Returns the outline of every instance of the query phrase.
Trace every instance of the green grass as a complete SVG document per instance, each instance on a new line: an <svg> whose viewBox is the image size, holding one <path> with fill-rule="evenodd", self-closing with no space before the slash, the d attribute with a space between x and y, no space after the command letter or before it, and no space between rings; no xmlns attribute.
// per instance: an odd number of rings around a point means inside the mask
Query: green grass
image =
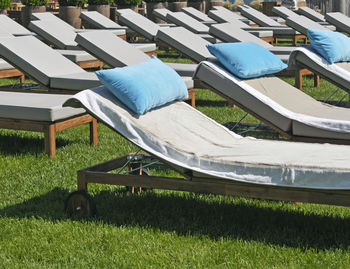
<svg viewBox="0 0 350 269"><path fill-rule="evenodd" d="M99 123L99 147L91 147L88 142L88 126L80 126L57 133L57 157L51 160L44 154L43 136L39 133L5 130L0 131L0 268L208 268L348 268L350 264L350 237L350 208L303 203L299 204L232 197L155 190L136 195L127 194L125 188L90 184L89 191L97 204L97 217L84 220L72 220L67 218L63 209L65 197L76 188L76 171L83 168L135 151L136 147ZM245 113L241 110L227 106L227 102L208 90L197 89L197 108L218 122L237 121ZM305 91L320 99L336 88L323 80L319 89L312 88L312 76L306 79ZM249 116L245 121L258 122L253 117ZM14 80L1 80L1 84L8 84ZM172 58L165 52L161 57ZM155 174L162 173L158 170L151 170ZM282 78L292 83L292 78Z"/></svg>

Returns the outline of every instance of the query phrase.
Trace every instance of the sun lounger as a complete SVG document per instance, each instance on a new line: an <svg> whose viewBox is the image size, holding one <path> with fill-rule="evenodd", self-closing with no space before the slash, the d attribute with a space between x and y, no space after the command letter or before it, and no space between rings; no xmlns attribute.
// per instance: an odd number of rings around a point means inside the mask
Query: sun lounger
<svg viewBox="0 0 350 269"><path fill-rule="evenodd" d="M206 49L206 45L211 43L197 35L182 27L173 27L169 28L164 28L158 30L156 38L156 41L164 44L168 46L173 48L182 54L196 62L199 62L211 56L210 52Z"/></svg>
<svg viewBox="0 0 350 269"><path fill-rule="evenodd" d="M44 94L34 93L0 92L0 128L4 129L25 130L27 131L44 132L45 147L45 151L50 157L54 157L56 153L56 132L86 123L90 123L90 143L97 145L97 121L91 116L87 114L84 109L76 108L62 107L62 105L67 99L71 97L70 95Z"/></svg>
<svg viewBox="0 0 350 269"><path fill-rule="evenodd" d="M239 10L241 14L242 15L250 20L254 21L256 23L261 26L270 27L285 27L285 25L280 24L280 23L264 14L257 10L253 8L246 5L242 6L241 5Z"/></svg>
<svg viewBox="0 0 350 269"><path fill-rule="evenodd" d="M87 22L89 26L93 26L93 28L100 29L122 29L127 30L127 27L123 26L122 26L111 20L97 11L83 11L85 12L81 12L80 17L83 21L83 22Z"/></svg>
<svg viewBox="0 0 350 269"><path fill-rule="evenodd" d="M272 8L272 12L276 14L278 16L284 19L285 21L288 17L298 15L292 10L284 6L276 6Z"/></svg>
<svg viewBox="0 0 350 269"><path fill-rule="evenodd" d="M341 126L342 122L346 125L350 124L349 118L350 114L350 109L332 106L318 101L296 88L276 77L272 76L267 76L251 79L239 79L216 62L201 62L194 77L199 79L220 95L226 98L264 122L288 138L297 141L328 142L350 144L350 132L331 127L332 122Z"/></svg>
<svg viewBox="0 0 350 269"><path fill-rule="evenodd" d="M86 71L68 59L33 36L23 36L14 38L0 39L0 56L6 60L9 63L24 73L52 91L57 90L61 93L66 92L72 92L82 90L87 88L94 87L101 85L95 73Z"/></svg>
<svg viewBox="0 0 350 269"><path fill-rule="evenodd" d="M167 17L166 19L167 14L172 13L173 12L165 8L160 8L162 9L154 9L152 14L156 17L164 21L167 21Z"/></svg>
<svg viewBox="0 0 350 269"><path fill-rule="evenodd" d="M303 16L297 15L299 16L288 17L286 20L286 24L292 28L305 35L307 35L307 30L309 29L328 30L335 30L335 27L331 25L327 26L322 25L307 18Z"/></svg>
<svg viewBox="0 0 350 269"><path fill-rule="evenodd" d="M214 6L211 8L213 9L208 11L208 15L210 18L209 13L211 11L218 11L220 12L216 14L218 14L228 16L231 18L234 18L239 20L247 24L248 25L256 25L254 22L241 15L239 12L235 12L231 11L226 8L222 6ZM220 22L219 20L218 22Z"/></svg>
<svg viewBox="0 0 350 269"><path fill-rule="evenodd" d="M220 10L213 10L208 12L209 16L214 19L221 23L225 23L227 22L233 24L238 27L255 35L270 43L271 43L275 40L276 44L279 38L293 38L293 44L296 44L299 39L306 39L305 35L301 35L300 33L289 27L273 26L261 27L252 27L246 24L239 20L234 16L233 12L223 12ZM266 32L272 32L272 35L269 37L262 36Z"/></svg>
<svg viewBox="0 0 350 269"><path fill-rule="evenodd" d="M345 33L350 34L350 18L347 16L339 12L330 12L325 15L325 17L326 21L333 25L337 28L338 31L345 32Z"/></svg>
<svg viewBox="0 0 350 269"><path fill-rule="evenodd" d="M210 25L218 22L215 22L217 21L211 19L208 15L202 12L195 8L191 7L185 7L181 9L183 12L190 16L206 25Z"/></svg>
<svg viewBox="0 0 350 269"><path fill-rule="evenodd" d="M290 56L289 64L290 68L298 70L305 68L310 70L315 73L346 91L350 93L350 62L339 62L332 64L328 63L323 57L316 53L309 47L305 47L303 48L299 48L292 52ZM296 85L302 85L302 80L300 76L296 76Z"/></svg>
<svg viewBox="0 0 350 269"><path fill-rule="evenodd" d="M317 12L314 10L306 6L304 7L302 7L298 8L297 13L306 17L307 17L312 20L318 22L326 22L325 18L321 13Z"/></svg>
<svg viewBox="0 0 350 269"><path fill-rule="evenodd" d="M9 33L15 36L19 36L36 35L32 32L31 32L20 24L16 22L6 15L1 15L0 13L0 28L3 29L4 29Z"/></svg>
<svg viewBox="0 0 350 269"><path fill-rule="evenodd" d="M350 173L348 158L350 147L342 145L314 144L244 138L232 132L183 102L172 102L140 116L131 112L104 87L82 91L65 104L77 107L83 107L102 122L132 143L150 155L131 154L78 171L78 191L70 194L66 202L66 210L69 216L93 216L95 206L92 199L87 193L89 184L94 183L160 189L232 195L255 198L343 205L349 206ZM159 160L169 168L181 174L183 178L177 177L153 176L146 172L146 166L153 160ZM124 174L124 168L130 170Z"/></svg>
<svg viewBox="0 0 350 269"><path fill-rule="evenodd" d="M176 24L177 26L181 26L196 34L197 34L206 40L212 43L216 43L217 42L216 38L212 37L209 33L209 27L203 24L197 20L183 12L171 12L167 13L166 18L168 22Z"/></svg>

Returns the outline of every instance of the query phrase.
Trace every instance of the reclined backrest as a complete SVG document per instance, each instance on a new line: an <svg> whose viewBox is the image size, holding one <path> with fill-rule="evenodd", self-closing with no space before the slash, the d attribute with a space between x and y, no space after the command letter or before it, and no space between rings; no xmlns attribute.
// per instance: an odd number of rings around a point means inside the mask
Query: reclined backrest
<svg viewBox="0 0 350 269"><path fill-rule="evenodd" d="M317 22L324 22L326 21L324 16L320 13L306 6L304 7L302 7L298 8L297 13Z"/></svg>
<svg viewBox="0 0 350 269"><path fill-rule="evenodd" d="M58 25L62 27L64 29L68 29L75 30L75 28L71 25L66 22L53 14L50 12L40 12L38 13L32 13L31 18L32 22L33 20L50 21L54 22L58 27Z"/></svg>
<svg viewBox="0 0 350 269"><path fill-rule="evenodd" d="M274 6L272 10L275 14L284 19L287 19L288 17L297 15L299 14L297 14L290 9L286 8L288 7L282 6Z"/></svg>
<svg viewBox="0 0 350 269"><path fill-rule="evenodd" d="M216 24L211 26L209 32L213 35L222 40L225 42L253 42L267 49L272 48L273 46L267 42L253 35L246 31L241 29L234 24L230 23L223 23L221 24Z"/></svg>
<svg viewBox="0 0 350 269"><path fill-rule="evenodd" d="M199 36L182 27L169 27L171 28L159 29L157 34L156 39L161 41L167 44L190 58L197 62L204 60L209 57L212 57L208 50L207 51L206 45L211 44L209 41L207 41Z"/></svg>
<svg viewBox="0 0 350 269"><path fill-rule="evenodd" d="M131 29L140 34L146 38L152 41L153 41L160 27L160 26L140 14L139 14L135 12L128 12L130 11L124 12L122 11L119 16L118 19L120 22L127 26Z"/></svg>
<svg viewBox="0 0 350 269"><path fill-rule="evenodd" d="M50 77L68 74L80 73L84 73L85 71L68 59L33 36L22 36L24 37L19 37L4 39L0 39L0 53L1 57L35 79L39 82L48 86Z"/></svg>
<svg viewBox="0 0 350 269"><path fill-rule="evenodd" d="M77 43L74 40L76 36L75 31L70 28L63 25L58 24L54 21L35 20L29 23L28 28L36 33L52 44L57 48L62 49L74 49L77 47Z"/></svg>
<svg viewBox="0 0 350 269"><path fill-rule="evenodd" d="M126 66L142 62L150 58L149 56L137 49L133 46L127 42L116 36L112 33L108 31L94 31L82 33L77 34L76 41L82 47L90 53L103 61L113 67L119 67Z"/></svg>
<svg viewBox="0 0 350 269"><path fill-rule="evenodd" d="M9 17L5 15L0 15L0 28L4 29L11 34L17 36L28 35L32 35L34 34L20 24L16 22Z"/></svg>
<svg viewBox="0 0 350 269"><path fill-rule="evenodd" d="M219 10L211 10L208 12L208 16L216 21L220 23L224 23L228 22L233 23L239 27L242 28L249 28L250 26L241 20L232 12L228 13L224 12L222 12Z"/></svg>
<svg viewBox="0 0 350 269"><path fill-rule="evenodd" d="M261 26L263 26L267 27L268 26L283 27L283 25L282 25L271 18L260 12L261 11L255 10L255 9L245 5L246 6L241 6L241 7L240 11L242 15L255 22Z"/></svg>
<svg viewBox="0 0 350 269"><path fill-rule="evenodd" d="M199 34L205 34L209 32L209 27L205 25L188 15L182 12L171 12L166 15L167 21L183 27L189 30L194 33Z"/></svg>
<svg viewBox="0 0 350 269"><path fill-rule="evenodd" d="M153 15L154 15L160 19L164 21L167 21L167 17L166 19L167 14L172 13L172 11L169 11L171 10L164 8L160 8L162 9L154 9L153 11Z"/></svg>
<svg viewBox="0 0 350 269"><path fill-rule="evenodd" d="M81 12L80 17L80 18L97 28L106 29L119 29L123 28L123 27L108 18L102 14L96 11L84 11L86 12Z"/></svg>
<svg viewBox="0 0 350 269"><path fill-rule="evenodd" d="M288 17L286 20L286 24L299 32L305 35L307 35L307 30L309 29L328 30L327 28L323 26L318 23L311 20L303 16L297 15L299 16Z"/></svg>
<svg viewBox="0 0 350 269"><path fill-rule="evenodd" d="M184 13L185 13L199 21L205 22L207 21L211 21L211 19L204 13L200 11L199 10L192 7L185 7L181 9Z"/></svg>

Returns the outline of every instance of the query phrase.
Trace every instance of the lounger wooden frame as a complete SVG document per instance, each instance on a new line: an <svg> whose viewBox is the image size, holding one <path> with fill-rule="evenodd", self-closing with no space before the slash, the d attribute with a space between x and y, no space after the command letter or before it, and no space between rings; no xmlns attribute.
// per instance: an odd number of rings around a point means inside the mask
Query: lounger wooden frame
<svg viewBox="0 0 350 269"><path fill-rule="evenodd" d="M253 116L258 119L262 121L267 125L288 139L294 141L302 142L319 143L329 143L333 144L350 145L350 140L341 139L319 138L315 137L297 136L292 134L292 133L284 131L268 120L264 118L260 115L256 113L252 110L247 108L247 107L226 95L222 93L217 90L212 86L204 82L201 82L205 85L207 89L209 89L225 99L231 104L233 104L237 106Z"/></svg>
<svg viewBox="0 0 350 269"><path fill-rule="evenodd" d="M77 171L77 183L78 191L69 196L66 203L66 210L69 215L79 214L83 216L89 216L94 212L91 212L92 204L91 198L87 194L89 182L91 183L126 186L136 186L139 188L144 188L161 189L202 193L237 196L243 197L298 202L303 202L334 205L350 206L350 190L333 190L285 187L241 182L219 178L201 177L193 176L193 170L188 170L181 174L186 178L176 178L146 175L142 173L142 165L138 175L127 175L112 173L109 171L118 170L125 166L128 162L130 155L128 155ZM86 199L82 194L86 194L90 199ZM74 194L78 194L75 198ZM136 168L133 165L132 169Z"/></svg>
<svg viewBox="0 0 350 269"><path fill-rule="evenodd" d="M56 132L60 131L83 124L89 123L90 127L90 144L97 145L98 141L97 134L97 120L88 114L77 116L55 122L26 120L4 118L0 118L0 128L7 129L21 130L39 132L44 132L44 137L45 151L50 157L54 157L56 154Z"/></svg>
<svg viewBox="0 0 350 269"><path fill-rule="evenodd" d="M20 77L20 83L24 83L25 79L25 76L22 72L15 68L10 68L12 69L8 69L0 70L0 78L18 77Z"/></svg>

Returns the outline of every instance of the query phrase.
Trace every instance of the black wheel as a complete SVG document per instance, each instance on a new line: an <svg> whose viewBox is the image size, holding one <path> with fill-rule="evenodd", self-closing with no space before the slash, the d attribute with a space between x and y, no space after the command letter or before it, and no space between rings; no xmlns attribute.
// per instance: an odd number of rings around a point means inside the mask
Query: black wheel
<svg viewBox="0 0 350 269"><path fill-rule="evenodd" d="M68 216L71 217L82 217L84 218L89 217L93 217L96 213L96 207L94 202L92 198L87 192L83 191L79 191L71 192L65 202L65 210Z"/></svg>

